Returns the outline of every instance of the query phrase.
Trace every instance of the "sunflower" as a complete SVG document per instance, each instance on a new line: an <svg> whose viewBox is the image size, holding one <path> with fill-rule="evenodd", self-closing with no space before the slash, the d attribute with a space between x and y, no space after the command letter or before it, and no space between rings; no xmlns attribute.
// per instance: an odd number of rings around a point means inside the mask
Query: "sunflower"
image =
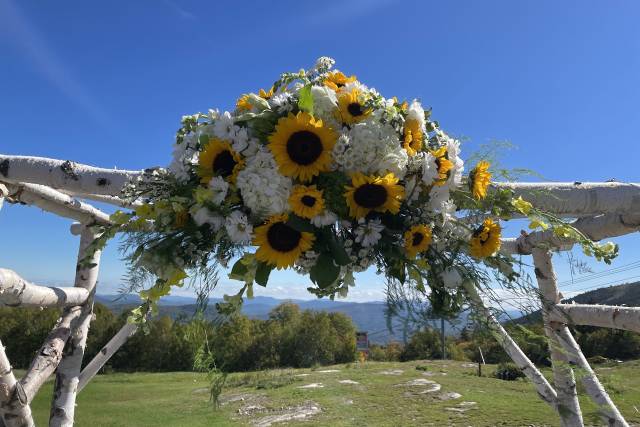
<svg viewBox="0 0 640 427"><path fill-rule="evenodd" d="M448 158L448 153L446 147L441 147L440 149L430 152L436 159L436 164L438 168L438 177L433 185L440 186L444 185L449 177L450 172L454 165Z"/></svg>
<svg viewBox="0 0 640 427"><path fill-rule="evenodd" d="M229 142L212 137L207 143L204 149L200 154L199 161L198 174L201 179L201 183L207 183L215 176L220 176L234 183L238 173L244 167L244 161L241 156L232 149Z"/></svg>
<svg viewBox="0 0 640 427"><path fill-rule="evenodd" d="M275 87L273 85L268 92L266 92L262 89L259 90L259 96L264 99L267 100L268 100L274 95L274 91Z"/></svg>
<svg viewBox="0 0 640 427"><path fill-rule="evenodd" d="M293 189L289 198L289 204L293 212L300 217L310 219L320 214L324 209L323 190L318 190L315 185L311 186L296 185Z"/></svg>
<svg viewBox="0 0 640 427"><path fill-rule="evenodd" d="M470 253L473 257L482 258L490 256L500 249L501 226L489 218L484 220L483 224L474 232L470 242Z"/></svg>
<svg viewBox="0 0 640 427"><path fill-rule="evenodd" d="M469 173L469 187L472 192L473 196L476 200L480 200L485 198L492 174L488 170L491 164L487 161L480 161L473 170Z"/></svg>
<svg viewBox="0 0 640 427"><path fill-rule="evenodd" d="M352 89L351 91L339 94L338 101L338 109L335 114L338 120L345 124L353 124L361 121L367 117L371 112L370 108L365 107L365 98L361 92L357 89Z"/></svg>
<svg viewBox="0 0 640 427"><path fill-rule="evenodd" d="M424 136L421 126L419 121L414 119L408 119L405 123L403 134L403 142L402 146L407 152L409 156L414 156L422 149Z"/></svg>
<svg viewBox="0 0 640 427"><path fill-rule="evenodd" d="M311 249L316 236L311 233L298 231L286 224L288 218L288 214L281 214L270 217L265 224L256 228L253 242L258 248L255 254L256 259L279 269L283 269L292 266L302 253Z"/></svg>
<svg viewBox="0 0 640 427"><path fill-rule="evenodd" d="M300 181L307 182L320 173L328 170L331 162L331 151L337 139L337 135L331 128L324 126L322 120L316 120L308 112L298 112L295 116L291 113L287 116L279 119L274 132L269 137L269 147L278 165L281 174L299 179Z"/></svg>
<svg viewBox="0 0 640 427"><path fill-rule="evenodd" d="M236 103L236 109L240 111L250 111L252 107L250 102L249 101L249 94L245 94L238 98L238 99Z"/></svg>
<svg viewBox="0 0 640 427"><path fill-rule="evenodd" d="M357 77L352 75L353 76L347 77L343 73L339 71L335 71L328 74L324 81L324 85L332 89L337 92L348 83L355 82Z"/></svg>
<svg viewBox="0 0 640 427"><path fill-rule="evenodd" d="M357 219L365 217L371 211L383 212L388 211L395 214L399 212L401 202L404 197L404 188L398 184L399 179L390 173L383 177L373 176L367 176L358 172L352 176L352 186L345 186L346 191L344 193L349 210L349 215Z"/></svg>
<svg viewBox="0 0 640 427"><path fill-rule="evenodd" d="M421 224L412 226L409 230L404 233L405 248L410 259L415 258L417 254L426 251L431 243L432 239L432 231L430 227L426 225Z"/></svg>

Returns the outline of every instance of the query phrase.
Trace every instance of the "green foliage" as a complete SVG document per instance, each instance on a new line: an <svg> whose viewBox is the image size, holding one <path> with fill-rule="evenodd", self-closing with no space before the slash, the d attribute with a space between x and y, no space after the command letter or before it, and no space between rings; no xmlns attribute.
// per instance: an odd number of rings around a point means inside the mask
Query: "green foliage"
<svg viewBox="0 0 640 427"><path fill-rule="evenodd" d="M494 373L494 377L500 379L508 381L514 381L520 378L524 378L525 374L519 367L512 363L505 363L503 362L498 365Z"/></svg>

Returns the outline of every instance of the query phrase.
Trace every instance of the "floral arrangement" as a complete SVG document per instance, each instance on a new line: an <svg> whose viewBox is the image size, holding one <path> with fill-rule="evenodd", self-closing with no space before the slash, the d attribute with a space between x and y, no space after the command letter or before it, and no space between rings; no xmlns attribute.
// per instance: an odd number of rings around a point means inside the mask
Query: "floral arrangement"
<svg viewBox="0 0 640 427"><path fill-rule="evenodd" d="M111 236L118 230L126 230L130 238L124 243L132 265L132 278L151 274L156 282L141 293L150 307L173 286L181 286L191 270L207 277L213 264L231 265L230 277L245 284L237 295L225 299L235 304L246 294L251 296L253 283L266 286L272 269L291 269L309 276L314 285L309 291L319 296L345 295L354 283L354 273L374 267L391 280L410 283L437 306L453 305L460 300L460 281L478 277L480 269L492 268L509 280L514 279L513 259L500 253L501 220L523 215L532 218L532 229L553 227L560 234L577 239L588 252L606 260L614 256L616 248L593 243L559 219L534 208L528 201L513 198L510 191L490 188L492 174L489 161L478 161L465 176L459 141L447 135L420 102L386 98L354 77L333 69L334 60L321 58L312 70L284 74L269 89L240 96L233 112L212 111L184 117L176 138L172 162L168 169L152 170L126 188L125 197L144 202L132 212L118 212L111 217L116 224L104 235Z"/></svg>

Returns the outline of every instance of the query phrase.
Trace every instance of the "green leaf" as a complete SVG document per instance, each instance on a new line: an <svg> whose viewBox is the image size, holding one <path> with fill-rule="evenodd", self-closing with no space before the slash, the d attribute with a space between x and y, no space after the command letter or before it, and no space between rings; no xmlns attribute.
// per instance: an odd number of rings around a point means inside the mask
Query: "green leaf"
<svg viewBox="0 0 640 427"><path fill-rule="evenodd" d="M312 85L309 84L300 89L299 94L298 106L300 110L306 111L310 114L313 114L313 105L314 105L312 92L311 89Z"/></svg>
<svg viewBox="0 0 640 427"><path fill-rule="evenodd" d="M269 277L271 271L272 271L273 267L263 262L258 262L257 267L255 279L256 283L264 287L266 287Z"/></svg>
<svg viewBox="0 0 640 427"><path fill-rule="evenodd" d="M340 267L334 263L333 257L325 253L321 253L318 258L315 265L310 270L310 278L315 284L321 288L328 287L336 281L339 275Z"/></svg>
<svg viewBox="0 0 640 427"><path fill-rule="evenodd" d="M341 266L345 266L350 264L351 260L349 256L344 248L343 244L332 234L330 239L328 241L328 245L332 255L336 263Z"/></svg>
<svg viewBox="0 0 640 427"><path fill-rule="evenodd" d="M296 230L300 232L314 232L315 228L309 221L298 216L290 213L287 225Z"/></svg>
<svg viewBox="0 0 640 427"><path fill-rule="evenodd" d="M231 271L229 275L230 278L234 278L236 277L240 278L237 280L243 280L244 277L248 270L247 266L243 263L243 259L241 258L234 264Z"/></svg>

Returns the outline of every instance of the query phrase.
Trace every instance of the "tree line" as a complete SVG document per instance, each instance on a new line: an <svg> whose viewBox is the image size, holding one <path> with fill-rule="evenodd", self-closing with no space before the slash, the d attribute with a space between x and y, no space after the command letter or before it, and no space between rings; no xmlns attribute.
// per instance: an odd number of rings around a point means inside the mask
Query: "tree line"
<svg viewBox="0 0 640 427"><path fill-rule="evenodd" d="M166 316L149 320L147 333L138 332L114 355L105 370L122 371L179 371L202 370L203 349L217 369L225 372L258 370L282 367L308 367L358 361L355 342L356 328L349 317L341 313L305 310L292 303L283 303L271 311L267 319L251 319L243 315L232 316L225 322L216 322L198 317L172 319ZM26 369L61 313L55 309L14 309L0 307L0 338L14 367ZM640 357L640 334L624 331L590 327L578 327L576 331L577 340L587 357L627 360ZM384 346L371 345L369 355L369 360L400 361L443 358L439 331L425 328L414 333L406 344L391 342ZM487 363L507 362L509 358L492 336L483 327L468 327L457 337L446 337L446 358L458 360L480 361L480 348ZM117 315L101 304L94 306L95 318L91 325L84 362L88 363L126 321L126 314ZM525 325L510 323L504 326L535 364L549 365L548 347L541 321Z"/></svg>

